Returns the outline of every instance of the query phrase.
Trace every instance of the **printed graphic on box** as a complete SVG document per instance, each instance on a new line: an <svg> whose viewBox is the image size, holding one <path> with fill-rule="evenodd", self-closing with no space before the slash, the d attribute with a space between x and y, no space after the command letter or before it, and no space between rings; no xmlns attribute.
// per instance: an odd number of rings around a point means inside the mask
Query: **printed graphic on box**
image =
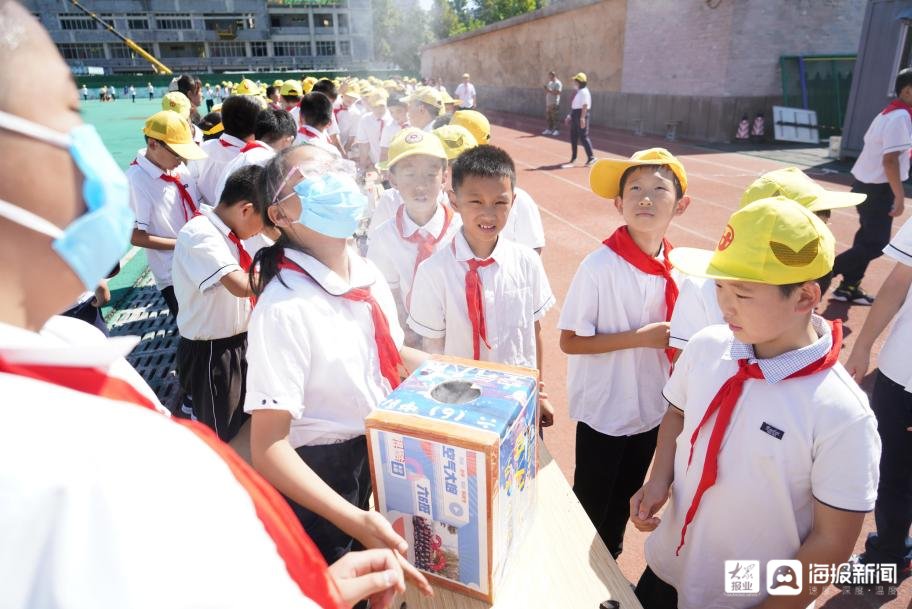
<svg viewBox="0 0 912 609"><path fill-rule="evenodd" d="M421 416L441 421L445 421L496 433L502 437L521 410L516 406L524 406L537 391L537 382L533 377L514 374L438 360L429 360L398 387L396 391L378 406L378 410L386 410Z"/></svg>
<svg viewBox="0 0 912 609"><path fill-rule="evenodd" d="M378 509L386 515L396 529L409 543L409 559L420 569L487 594L489 590L486 574L488 569L486 476L483 453L382 430L370 429L372 446L379 449L380 455L375 454L375 463L382 464L382 476L377 476Z"/></svg>

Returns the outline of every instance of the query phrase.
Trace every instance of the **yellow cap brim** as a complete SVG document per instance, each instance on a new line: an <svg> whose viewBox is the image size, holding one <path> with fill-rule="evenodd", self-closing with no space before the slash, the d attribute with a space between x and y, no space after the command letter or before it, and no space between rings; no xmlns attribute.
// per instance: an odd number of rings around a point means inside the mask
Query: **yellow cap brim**
<svg viewBox="0 0 912 609"><path fill-rule="evenodd" d="M643 160L621 159L598 159L591 169L589 176L590 189L596 194L604 198L613 199L620 195L619 186L620 178L626 170L632 167L648 165L652 166L669 164L656 159Z"/></svg>
<svg viewBox="0 0 912 609"><path fill-rule="evenodd" d="M827 190L824 194L818 197L808 208L810 211L815 212L856 206L865 201L867 197L865 193L861 193L838 191L833 191Z"/></svg>
<svg viewBox="0 0 912 609"><path fill-rule="evenodd" d="M183 144L167 144L170 149L186 160L198 160L206 158L208 155L195 143L187 143Z"/></svg>
<svg viewBox="0 0 912 609"><path fill-rule="evenodd" d="M410 150L404 152L397 156L384 162L378 163L377 167L381 170L385 171L389 170L392 166L406 158L413 156L420 155L428 156L446 161L449 160L444 152L443 156L424 150Z"/></svg>
<svg viewBox="0 0 912 609"><path fill-rule="evenodd" d="M715 253L714 251L685 247L675 247L669 253L669 259L673 266L685 274L697 277L720 280L744 281L758 283L766 283L757 277L743 277L724 272L712 265L712 259Z"/></svg>

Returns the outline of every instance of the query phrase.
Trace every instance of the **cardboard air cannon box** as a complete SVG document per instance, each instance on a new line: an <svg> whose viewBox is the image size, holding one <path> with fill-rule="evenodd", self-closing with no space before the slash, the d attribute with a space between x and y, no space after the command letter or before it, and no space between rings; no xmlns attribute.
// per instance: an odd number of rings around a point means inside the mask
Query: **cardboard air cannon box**
<svg viewBox="0 0 912 609"><path fill-rule="evenodd" d="M538 374L536 370L437 356L420 367L366 418L375 505L409 543L409 560L439 585L491 603L511 552L515 552L531 525L535 501L535 481L537 469Z"/></svg>

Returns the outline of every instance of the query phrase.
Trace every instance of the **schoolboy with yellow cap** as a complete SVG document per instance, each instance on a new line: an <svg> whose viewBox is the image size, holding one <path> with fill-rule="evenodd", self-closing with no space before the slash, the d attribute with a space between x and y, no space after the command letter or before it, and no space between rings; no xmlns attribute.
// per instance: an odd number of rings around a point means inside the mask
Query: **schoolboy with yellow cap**
<svg viewBox="0 0 912 609"><path fill-rule="evenodd" d="M453 115L449 124L462 126L472 133L479 145L489 143L492 136L492 131L490 123L486 116L475 110L457 110Z"/></svg>
<svg viewBox="0 0 912 609"><path fill-rule="evenodd" d="M130 185L131 203L136 219L131 241L133 245L147 249L148 265L172 315L177 316L178 308L171 277L171 265L177 234L187 221L199 214L201 201L195 180L186 166L185 161L205 159L207 154L192 140L190 123L177 112L163 110L147 118L142 131L147 146L138 152L126 173Z"/></svg>
<svg viewBox="0 0 912 609"><path fill-rule="evenodd" d="M664 236L672 220L688 209L687 175L680 161L665 149L657 148L637 152L629 159L601 159L590 171L590 185L593 192L612 201L625 223L581 262L568 292L559 321L561 349L569 355L567 383L571 418L576 421L576 464L573 489L611 554L616 557L622 552L631 494L642 485L654 451L658 427L666 407L660 391L669 375L673 353L668 349L668 322L674 309L680 276L673 272L669 258L672 246Z"/></svg>
<svg viewBox="0 0 912 609"><path fill-rule="evenodd" d="M459 219L445 202L446 165L447 155L439 138L416 128L408 128L401 131L392 141L389 149L390 159L381 167L388 170L393 187L384 193L388 201L397 203L391 217L379 218L372 216L367 257L375 263L389 284L396 299L399 315L404 328L411 296L412 283L419 264L440 248L446 245L461 225ZM406 345L420 347L420 337L410 330L406 330Z"/></svg>
<svg viewBox="0 0 912 609"><path fill-rule="evenodd" d="M865 395L838 361L842 340L841 322L830 323L813 313L821 298L819 278L832 273L835 239L823 222L804 206L780 196L752 202L731 215L714 251L680 248L671 251L671 261L680 271L714 280L726 324L703 329L688 343L662 393L670 404L660 427L658 446L649 481L630 499L630 518L640 531L654 531L645 543L647 567L636 588L643 607L764 607L768 601L765 586L742 598L727 595L725 571L733 570L727 562L744 556L760 562L759 581L772 583L778 572L767 562L774 559L835 565L848 560L868 510L874 509L881 447L874 417ZM806 607L827 587L809 585L797 566L794 607ZM661 518L654 516L667 500L671 498Z"/></svg>
<svg viewBox="0 0 912 609"><path fill-rule="evenodd" d="M182 93L175 90L164 95L162 99L162 110L167 110L175 112L185 119L189 121L191 108L191 101Z"/></svg>
<svg viewBox="0 0 912 609"><path fill-rule="evenodd" d="M388 95L384 89L375 89L364 99L369 111L360 118L356 132L355 142L357 149L357 161L359 166L365 173L375 167L380 161L381 145L384 131L393 128L393 120L387 108L387 101Z"/></svg>
<svg viewBox="0 0 912 609"><path fill-rule="evenodd" d="M757 200L773 197L784 197L802 205L812 212L826 224L829 220L831 210L859 205L867 196L859 193L826 190L796 167L790 167L765 173L749 185L741 197L740 208ZM723 323L723 316L717 301L715 282L704 278L687 276L680 285L680 292L671 322L669 344L676 349L683 349L691 337L704 328L710 325ZM831 276L819 279L821 293L826 294L830 286Z"/></svg>
<svg viewBox="0 0 912 609"><path fill-rule="evenodd" d="M444 111L443 99L439 90L428 86L418 87L415 92L405 98L405 100L408 105L408 116L410 124L414 127L422 129L427 132L433 131L434 126L434 122Z"/></svg>
<svg viewBox="0 0 912 609"><path fill-rule="evenodd" d="M301 97L304 95L304 91L300 82L295 79L290 79L283 82L280 88L280 95L283 101L283 106L285 110L291 112L300 102Z"/></svg>
<svg viewBox="0 0 912 609"><path fill-rule="evenodd" d="M354 144L360 119L368 110L361 104L362 92L357 82L349 81L342 84L338 89L339 94L336 100L333 114L338 127L338 137L343 151L347 152L351 150Z"/></svg>

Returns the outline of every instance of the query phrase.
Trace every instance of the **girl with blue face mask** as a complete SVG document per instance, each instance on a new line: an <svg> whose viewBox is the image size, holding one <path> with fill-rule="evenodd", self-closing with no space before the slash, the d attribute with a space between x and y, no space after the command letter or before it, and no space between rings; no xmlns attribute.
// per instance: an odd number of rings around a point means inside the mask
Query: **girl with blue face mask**
<svg viewBox="0 0 912 609"><path fill-rule="evenodd" d="M349 241L366 209L366 199L355 182L353 163L336 160L315 147L301 146L284 150L265 166L263 194L267 201L263 223L277 228L281 235L274 245L259 251L250 269L260 268L251 278L258 299L249 322L245 410L251 414L251 450L253 464L289 501L310 536L329 562L359 547L388 547L405 554L407 545L380 513L368 510L371 485L363 418L420 362L422 353L403 347L403 336L391 291L374 264L357 255ZM413 567L407 567L415 580L428 585Z"/></svg>

